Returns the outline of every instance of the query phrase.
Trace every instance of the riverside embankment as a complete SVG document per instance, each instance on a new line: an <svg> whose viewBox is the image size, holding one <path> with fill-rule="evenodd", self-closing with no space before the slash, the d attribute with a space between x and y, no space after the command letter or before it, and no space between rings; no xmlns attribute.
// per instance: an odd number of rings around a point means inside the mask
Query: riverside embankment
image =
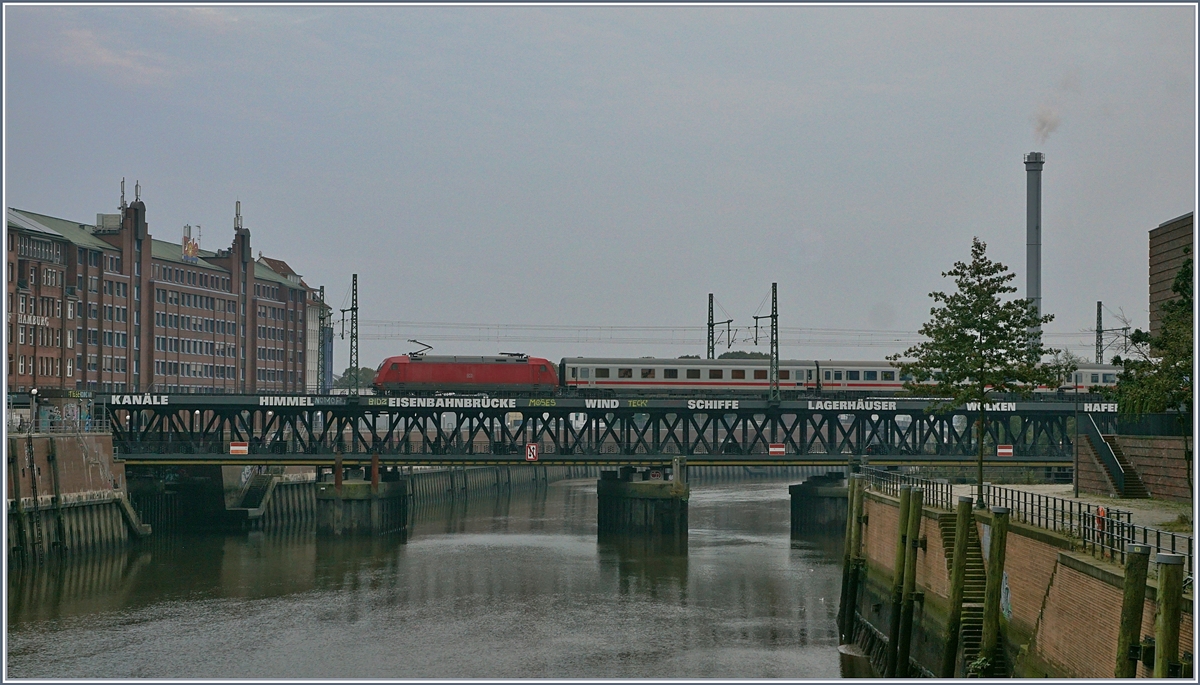
<svg viewBox="0 0 1200 685"><path fill-rule="evenodd" d="M1193 550L1190 536L1157 536L1133 523L1115 507L1106 508L993 486L985 491L989 506L1004 504L1005 509L968 510L961 605L953 601L957 492L949 484L909 479L912 487L922 487L923 503L913 516L902 516L901 475L866 470L858 520L859 589L851 599L847 637L864 648L881 674L894 674L907 660L911 674L963 677L972 663L994 676L1111 678L1127 653L1118 655L1120 624L1125 595L1127 542L1150 537L1150 577L1146 580L1140 610L1129 628L1134 646L1163 633L1155 626L1161 588L1156 553L1182 550L1182 567L1191 576ZM1181 672L1188 671L1194 624L1191 589L1185 595L1174 628L1180 649L1172 661ZM1135 669L1141 677L1153 674L1145 659ZM997 650L988 652L989 629ZM1004 542L995 548L993 535ZM986 663L978 660L981 654L990 656ZM947 654L947 643L957 648Z"/></svg>

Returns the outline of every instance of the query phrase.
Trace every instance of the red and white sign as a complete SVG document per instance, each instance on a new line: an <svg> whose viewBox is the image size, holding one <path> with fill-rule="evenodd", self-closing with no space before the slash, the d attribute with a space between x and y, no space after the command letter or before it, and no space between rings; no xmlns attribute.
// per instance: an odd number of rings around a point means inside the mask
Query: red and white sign
<svg viewBox="0 0 1200 685"><path fill-rule="evenodd" d="M781 443L773 443L769 445L769 456L785 456L785 445Z"/></svg>
<svg viewBox="0 0 1200 685"><path fill-rule="evenodd" d="M537 443L527 443L525 451L525 460L531 462L535 462L538 460L539 452L539 447Z"/></svg>
<svg viewBox="0 0 1200 685"><path fill-rule="evenodd" d="M248 455L248 442L230 442L229 447L229 454L234 455Z"/></svg>
<svg viewBox="0 0 1200 685"><path fill-rule="evenodd" d="M1010 444L1006 445L997 445L997 457L1013 457L1014 455L1013 445Z"/></svg>
<svg viewBox="0 0 1200 685"><path fill-rule="evenodd" d="M662 480L662 472L657 470L651 470L649 476L650 480Z"/></svg>

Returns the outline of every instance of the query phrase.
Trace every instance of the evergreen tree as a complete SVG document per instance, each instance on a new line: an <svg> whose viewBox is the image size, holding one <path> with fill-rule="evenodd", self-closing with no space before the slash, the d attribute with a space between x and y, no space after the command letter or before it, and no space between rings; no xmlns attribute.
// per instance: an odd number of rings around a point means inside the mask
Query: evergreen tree
<svg viewBox="0 0 1200 685"><path fill-rule="evenodd" d="M1039 317L1031 301L1022 298L1004 299L1018 289L1008 284L1016 277L1005 266L986 257L986 243L974 237L970 263L958 262L943 277L954 278L957 289L955 293L935 292L929 294L938 305L931 308L931 318L918 332L927 339L902 353L888 357L903 375L912 376L904 385L911 394L932 394L948 399L935 405L934 412L970 403L979 403L980 412L977 424L978 458L978 506L983 507L983 469L986 405L994 394L1015 392L1026 395L1039 385L1052 382L1055 371L1039 364L1043 356L1058 353L1042 346L1038 327L1053 320L1052 314Z"/></svg>

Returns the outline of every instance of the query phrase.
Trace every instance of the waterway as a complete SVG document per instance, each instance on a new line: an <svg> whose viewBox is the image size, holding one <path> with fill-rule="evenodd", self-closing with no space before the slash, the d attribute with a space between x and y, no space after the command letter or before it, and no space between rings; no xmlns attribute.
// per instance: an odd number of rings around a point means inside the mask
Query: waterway
<svg viewBox="0 0 1200 685"><path fill-rule="evenodd" d="M838 678L841 674L835 622L841 577L841 532L809 540L790 540L788 480L693 485L689 507L690 531L685 552L597 542L595 480L557 482L532 490L418 509L407 544L394 539L327 539L310 531L187 536L156 540L133 552L79 560L32 572L9 571L6 676L37 678L423 678Z"/></svg>

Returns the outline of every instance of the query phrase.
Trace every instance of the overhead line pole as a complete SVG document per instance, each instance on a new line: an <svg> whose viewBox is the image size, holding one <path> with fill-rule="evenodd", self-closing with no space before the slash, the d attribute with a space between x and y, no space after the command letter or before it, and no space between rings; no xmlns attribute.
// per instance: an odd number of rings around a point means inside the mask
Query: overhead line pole
<svg viewBox="0 0 1200 685"><path fill-rule="evenodd" d="M353 374L353 383L348 393L355 396L359 394L359 377L358 330L358 307L357 276L355 272L352 276L351 308L347 309L342 309L343 319L346 312L350 312L351 316L350 349L349 373Z"/></svg>
<svg viewBox="0 0 1200 685"><path fill-rule="evenodd" d="M777 283L772 283L771 335L771 357L769 377L770 381L770 389L769 402L780 402L779 377L779 334L777 300Z"/></svg>
<svg viewBox="0 0 1200 685"><path fill-rule="evenodd" d="M708 298L708 314L707 347L707 359L713 359L715 351L714 330L714 297L713 293L709 293Z"/></svg>

